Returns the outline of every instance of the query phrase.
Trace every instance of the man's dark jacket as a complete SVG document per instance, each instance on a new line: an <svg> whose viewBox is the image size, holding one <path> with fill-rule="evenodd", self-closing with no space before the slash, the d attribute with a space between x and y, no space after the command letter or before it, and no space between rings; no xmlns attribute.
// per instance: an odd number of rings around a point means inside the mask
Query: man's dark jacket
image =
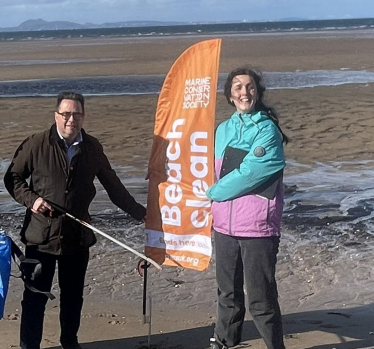
<svg viewBox="0 0 374 349"><path fill-rule="evenodd" d="M36 199L40 197L64 208L74 216L85 221L90 221L88 208L96 193L94 183L95 175L107 192L112 202L137 220L142 220L146 213L145 208L136 202L123 185L110 165L101 145L97 139L87 134L82 130L82 140L69 164L63 140L59 137L55 124L50 129L27 138L18 148L4 178L6 188L16 201L27 207L24 223L21 232L22 241L28 245L37 245L39 250L54 254L69 254L76 253L93 245L96 241L95 236L91 230L55 210L50 218L49 213L43 214L33 214L31 209Z"/></svg>

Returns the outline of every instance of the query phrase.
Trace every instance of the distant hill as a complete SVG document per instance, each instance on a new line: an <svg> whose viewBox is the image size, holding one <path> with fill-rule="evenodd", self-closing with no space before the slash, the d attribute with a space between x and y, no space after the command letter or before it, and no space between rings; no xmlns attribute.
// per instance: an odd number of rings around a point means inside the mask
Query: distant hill
<svg viewBox="0 0 374 349"><path fill-rule="evenodd" d="M48 22L42 19L30 19L20 24L18 27L12 28L13 29L20 31L29 31L50 30L73 29L80 29L85 28L85 26L73 22L65 21L58 21Z"/></svg>
<svg viewBox="0 0 374 349"><path fill-rule="evenodd" d="M192 23L178 22L147 21L132 21L109 23L98 24L88 23L82 24L66 21L51 21L49 22L42 19L31 19L22 23L16 27L0 28L0 31L4 32L25 31L33 31L56 30L64 30L81 29L104 28L132 27L162 26L177 25L190 24Z"/></svg>

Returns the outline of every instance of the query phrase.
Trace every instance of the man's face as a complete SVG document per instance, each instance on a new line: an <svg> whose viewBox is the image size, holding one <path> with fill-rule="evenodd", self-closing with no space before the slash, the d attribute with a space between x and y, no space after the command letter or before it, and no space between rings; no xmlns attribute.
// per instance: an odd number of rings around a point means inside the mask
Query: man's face
<svg viewBox="0 0 374 349"><path fill-rule="evenodd" d="M67 99L63 99L60 104L58 111L59 112L55 112L55 119L58 130L62 136L66 141L69 145L73 143L81 130L84 120L84 116L81 104L79 102Z"/></svg>

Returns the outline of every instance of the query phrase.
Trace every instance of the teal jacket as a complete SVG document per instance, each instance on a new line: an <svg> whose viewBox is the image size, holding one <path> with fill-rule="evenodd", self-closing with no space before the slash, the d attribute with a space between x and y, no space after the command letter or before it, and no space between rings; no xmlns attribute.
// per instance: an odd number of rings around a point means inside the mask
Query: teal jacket
<svg viewBox="0 0 374 349"><path fill-rule="evenodd" d="M212 201L213 226L218 232L240 236L251 236L255 237L280 235L280 223L283 207L283 193L282 174L278 181L275 196L270 199L255 193L257 188L266 183L273 174L282 173L285 163L282 136L278 128L265 112L257 112L246 114L235 112L230 118L219 125L216 131L215 142L215 169L217 181L207 190L206 194ZM221 171L223 159L228 146L234 148L243 150L247 152L237 167L230 172L221 177Z"/></svg>

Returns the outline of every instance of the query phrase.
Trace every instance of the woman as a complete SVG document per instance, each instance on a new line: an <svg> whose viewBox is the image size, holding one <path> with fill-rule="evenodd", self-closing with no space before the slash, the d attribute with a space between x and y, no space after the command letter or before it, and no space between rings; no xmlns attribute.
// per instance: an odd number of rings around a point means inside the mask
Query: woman
<svg viewBox="0 0 374 349"><path fill-rule="evenodd" d="M275 277L276 258L278 251L280 232L280 224L283 207L283 191L282 176L285 165L283 142L287 143L287 138L280 129L275 111L263 103L264 88L261 84L261 76L254 71L246 68L240 68L230 72L224 88L224 94L229 104L237 108L231 118L220 124L216 130L215 155L216 183L208 189L206 194L212 201L213 226L216 256L216 276L218 287L218 307L214 338L211 339L211 349L229 348L240 343L245 314L244 281L246 285L248 307L257 328L269 349L284 349L282 323Z"/></svg>

